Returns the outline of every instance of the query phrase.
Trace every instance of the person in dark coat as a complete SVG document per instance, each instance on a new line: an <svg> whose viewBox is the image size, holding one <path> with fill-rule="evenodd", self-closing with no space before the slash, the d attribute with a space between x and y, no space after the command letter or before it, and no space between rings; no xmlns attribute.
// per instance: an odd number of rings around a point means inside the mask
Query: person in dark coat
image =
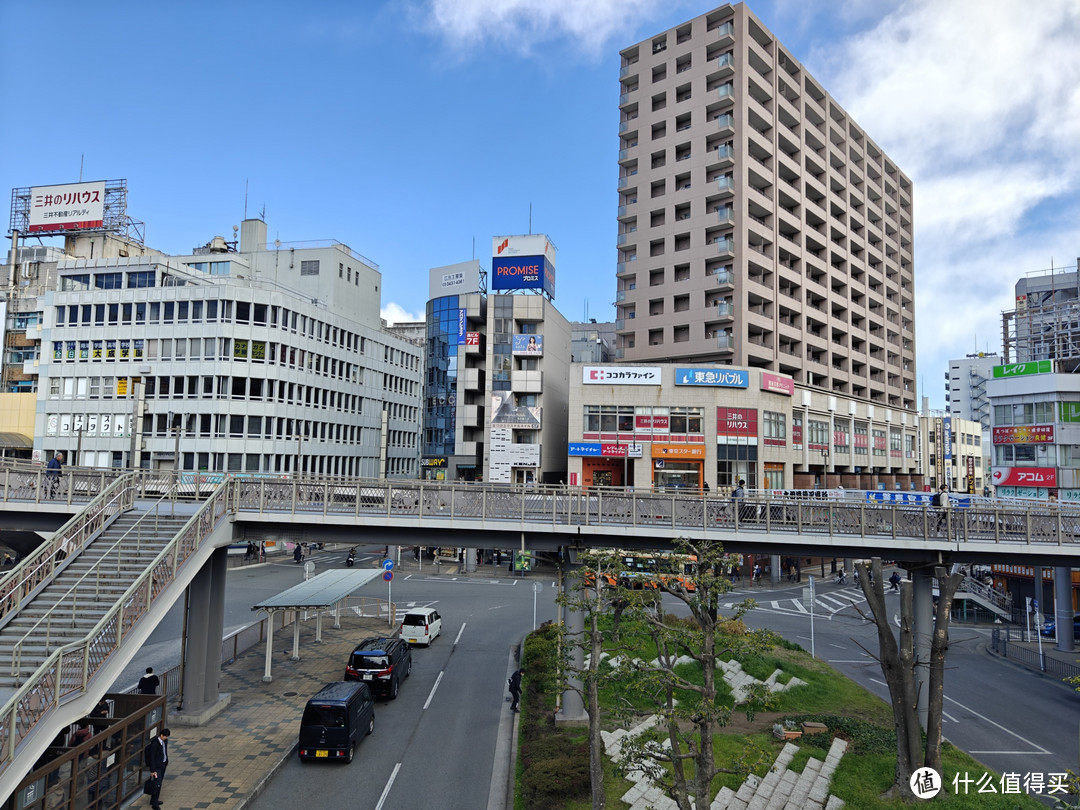
<svg viewBox="0 0 1080 810"><path fill-rule="evenodd" d="M521 680L524 667L521 667L512 674L508 680L509 687L509 691L512 697L511 711L515 712L519 711L518 707L521 695Z"/></svg>
<svg viewBox="0 0 1080 810"><path fill-rule="evenodd" d="M101 719L109 717L110 708L108 700L103 697L96 705L94 709L89 713L88 717L92 719Z"/></svg>
<svg viewBox="0 0 1080 810"><path fill-rule="evenodd" d="M147 667L145 674L140 680L137 686L137 693L147 695L153 695L157 693L157 689L160 683L160 679L154 673L152 667Z"/></svg>
<svg viewBox="0 0 1080 810"><path fill-rule="evenodd" d="M47 496L51 498L55 497L59 492L60 481L64 459L63 453L57 452L47 465Z"/></svg>
<svg viewBox="0 0 1080 810"><path fill-rule="evenodd" d="M298 564L302 561L303 557L303 550L301 544L297 543L294 548L294 552L293 555L294 559L294 563Z"/></svg>
<svg viewBox="0 0 1080 810"><path fill-rule="evenodd" d="M162 805L160 801L160 795L163 779L169 762L168 749L168 740L171 733L168 728L163 728L157 737L148 744L144 751L145 764L150 773L150 797L152 810L158 810Z"/></svg>

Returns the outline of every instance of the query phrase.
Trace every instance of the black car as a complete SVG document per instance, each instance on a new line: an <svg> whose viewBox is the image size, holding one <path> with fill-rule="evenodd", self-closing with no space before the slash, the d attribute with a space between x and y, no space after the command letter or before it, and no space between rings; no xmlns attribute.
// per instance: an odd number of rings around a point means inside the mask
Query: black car
<svg viewBox="0 0 1080 810"><path fill-rule="evenodd" d="M374 730L374 702L370 688L364 683L339 683L328 684L308 701L301 720L298 753L301 761L318 760L352 762L358 742Z"/></svg>
<svg viewBox="0 0 1080 810"><path fill-rule="evenodd" d="M392 699L396 699L401 681L412 673L412 650L405 642L394 638L369 638L359 643L351 653L345 669L344 681L361 680L368 684L376 695Z"/></svg>

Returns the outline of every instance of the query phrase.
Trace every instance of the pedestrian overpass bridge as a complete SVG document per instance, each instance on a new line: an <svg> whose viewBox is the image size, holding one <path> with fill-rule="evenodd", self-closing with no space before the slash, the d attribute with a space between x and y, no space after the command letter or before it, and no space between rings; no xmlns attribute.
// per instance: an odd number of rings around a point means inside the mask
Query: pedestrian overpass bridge
<svg viewBox="0 0 1080 810"><path fill-rule="evenodd" d="M992 502L944 511L919 502L877 502L877 493L847 493L839 500L761 491L737 503L724 498L642 492L384 480L231 476L214 483L182 473L69 470L59 492L52 493L39 465L0 466L0 528L54 533L0 580L0 796L10 794L48 746L57 729L86 715L179 597L189 588L201 598L189 600L201 619L187 623L201 633L194 656L199 665L185 667L185 713L208 709L216 702L216 658L206 653L220 644L227 545L272 534L315 543L320 540L537 550L580 550L594 547L665 548L676 538L720 541L728 551L860 558L878 556L915 563L1010 562L1034 565L1072 565L1080 548L1080 509L1043 507Z"/></svg>

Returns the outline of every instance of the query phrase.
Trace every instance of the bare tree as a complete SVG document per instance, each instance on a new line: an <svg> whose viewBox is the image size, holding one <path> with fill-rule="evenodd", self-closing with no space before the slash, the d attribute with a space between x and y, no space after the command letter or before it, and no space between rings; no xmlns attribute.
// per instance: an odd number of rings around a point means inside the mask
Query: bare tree
<svg viewBox="0 0 1080 810"><path fill-rule="evenodd" d="M584 555L584 567L578 570L579 578L556 600L560 605L585 613L585 628L583 634L577 637L564 629L563 639L565 646L562 671L580 678L581 688L576 690L581 694L588 716L589 762L591 802L593 810L604 810L606 802L603 761L604 751L599 693L601 659L605 651L601 619L610 605L615 608L613 635L617 636L619 619L628 602L622 598L609 599L605 593L605 585L616 585L617 579L614 568L617 562L613 555L601 552ZM588 657L586 666L580 671L569 669L570 656L567 650L573 646L580 646ZM562 677L563 687L570 687L568 678Z"/></svg>
<svg viewBox="0 0 1080 810"><path fill-rule="evenodd" d="M930 767L941 773L942 714L943 710L945 658L948 646L948 628L953 598L962 578L960 574L948 575L943 567L935 568L935 574L939 583L939 593L928 661L918 661L914 645L913 620L913 597L910 583L901 583L899 638L893 631L884 596L881 558L873 558L869 574L864 562L856 562L859 584L867 600L877 631L879 646L878 655L866 651L878 660L890 694L897 737L897 759L893 785L885 795L911 800L915 798L910 786L910 777L919 767ZM917 670L919 666L927 666L928 713L925 746L918 714L918 683Z"/></svg>

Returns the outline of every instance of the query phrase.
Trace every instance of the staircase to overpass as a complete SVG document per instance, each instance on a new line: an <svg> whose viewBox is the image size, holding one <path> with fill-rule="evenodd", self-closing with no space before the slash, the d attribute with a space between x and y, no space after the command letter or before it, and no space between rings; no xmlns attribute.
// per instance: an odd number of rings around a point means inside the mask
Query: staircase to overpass
<svg viewBox="0 0 1080 810"><path fill-rule="evenodd" d="M135 473L115 479L52 536L0 581L0 796L9 795L55 737L55 730L84 717L137 653L149 635L219 545L227 545L232 534L227 517L225 486L202 503L178 501L175 484Z"/></svg>

